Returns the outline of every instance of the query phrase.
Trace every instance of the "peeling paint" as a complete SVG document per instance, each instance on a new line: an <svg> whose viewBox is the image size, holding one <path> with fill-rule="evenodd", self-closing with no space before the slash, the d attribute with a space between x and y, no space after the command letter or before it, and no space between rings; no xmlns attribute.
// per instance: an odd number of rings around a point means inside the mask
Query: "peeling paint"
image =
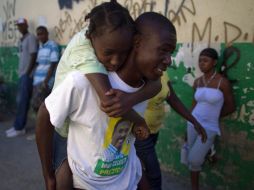
<svg viewBox="0 0 254 190"><path fill-rule="evenodd" d="M216 176L221 177L219 178L223 178L224 175L219 171L217 170L211 170L211 173L215 175Z"/></svg>
<svg viewBox="0 0 254 190"><path fill-rule="evenodd" d="M180 63L183 63L185 68L187 69L191 69L191 71L193 74L193 75L190 73L185 74L182 79L182 81L186 83L190 86L193 86L193 83L196 77L200 76L202 74L198 66L198 61L200 52L209 45L206 43L197 43L193 44L187 43L183 43L179 48L176 55L172 58L173 62L176 67L179 67ZM210 44L212 45L210 46L216 49L219 54L220 50L220 45L219 43Z"/></svg>
<svg viewBox="0 0 254 190"><path fill-rule="evenodd" d="M244 88L243 91L244 95L245 94L248 92L248 88Z"/></svg>
<svg viewBox="0 0 254 190"><path fill-rule="evenodd" d="M249 71L254 70L254 68L253 63L249 62L245 65L247 66L247 71Z"/></svg>
<svg viewBox="0 0 254 190"><path fill-rule="evenodd" d="M250 115L246 112L246 106L243 104L241 107L240 114L238 120L239 121L240 121L244 123L245 123L245 116L246 116Z"/></svg>
<svg viewBox="0 0 254 190"><path fill-rule="evenodd" d="M251 100L247 102L246 105L250 107L254 107L254 100Z"/></svg>
<svg viewBox="0 0 254 190"><path fill-rule="evenodd" d="M248 123L252 126L254 126L254 110L252 110L250 115Z"/></svg>
<svg viewBox="0 0 254 190"><path fill-rule="evenodd" d="M234 147L235 151L239 153L241 155L241 159L244 161L254 161L254 155L252 151L254 146L254 140L249 140L247 137L248 133L244 131L243 131L236 133L231 133L224 131L223 134L223 140L222 147L225 148L230 147Z"/></svg>

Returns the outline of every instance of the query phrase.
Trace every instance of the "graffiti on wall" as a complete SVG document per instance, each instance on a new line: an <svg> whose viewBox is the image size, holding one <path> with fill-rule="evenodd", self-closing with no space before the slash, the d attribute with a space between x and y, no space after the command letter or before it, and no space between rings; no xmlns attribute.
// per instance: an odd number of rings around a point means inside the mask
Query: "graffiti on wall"
<svg viewBox="0 0 254 190"><path fill-rule="evenodd" d="M16 45L16 44L18 40L18 31L16 26L15 25L16 6L16 0L9 0L11 1L7 1L4 5L3 3L2 9L4 14L4 22L2 23L1 46L11 46Z"/></svg>
<svg viewBox="0 0 254 190"><path fill-rule="evenodd" d="M83 0L58 0L58 3L59 7L61 10L65 8L68 9L72 9L73 7L73 2L79 3L81 1L85 1Z"/></svg>
<svg viewBox="0 0 254 190"><path fill-rule="evenodd" d="M160 2L153 0L123 0L119 2L129 10L134 19L140 14L147 11L156 11L162 13L173 22L176 27L181 27L188 23L191 25L191 30L189 30L189 38L191 43L198 42L205 42L209 45L213 42L219 42L217 43L225 42L227 46L229 46L238 40L245 42L254 42L254 31L244 31L241 27L234 24L234 21L226 20L222 20L221 23L217 23L213 17L209 15L201 21L196 22L195 18L198 14L199 8L196 0L187 0L175 1L165 0ZM95 6L102 2L97 0L58 0L59 9L64 12L63 13L54 27L55 36L57 41L61 43L65 34L68 39L76 32L80 30L84 24L83 16ZM18 33L14 23L16 4L16 0L7 0L6 3L2 3L2 12L4 13L2 38L5 43L12 45L17 41ZM73 16L74 3L81 4L86 9L81 9L79 18ZM221 28L221 32L219 34L215 33L215 26ZM70 39L62 41L65 42Z"/></svg>
<svg viewBox="0 0 254 190"><path fill-rule="evenodd" d="M232 45L235 41L240 40L247 41L245 42L252 41L254 44L254 33L251 34L247 32L242 31L242 29L238 26L228 21L223 21L221 27L222 27L224 32L224 36L223 37L213 33L212 27L213 25L213 21L212 17L208 17L203 28L197 23L195 22L192 23L192 28L191 41L192 43L197 42L208 42L208 45L210 45L211 41L214 40L214 42L224 42L228 46ZM166 16L176 25L180 26L188 22L188 17L189 15L195 17L197 12L196 13L196 8L195 1L193 0L182 0L179 7L177 11L173 10L172 9L168 11L165 16ZM165 6L169 6L169 4L165 4ZM216 23L216 26L218 26L218 23Z"/></svg>
<svg viewBox="0 0 254 190"><path fill-rule="evenodd" d="M55 26L54 27L54 33L56 40L56 41L60 42L64 39L67 38L67 40L71 39L71 38L74 34L78 32L86 26L85 19L84 21L85 16L89 13L91 9L97 5L97 0L90 0L85 2L88 4L84 7L86 7L78 18L73 17L70 11L65 10L62 17L58 20L58 24Z"/></svg>
<svg viewBox="0 0 254 190"><path fill-rule="evenodd" d="M125 0L123 4L123 6L127 8L132 16L134 17L132 18L137 18L141 13L150 11L154 11L154 9L156 5L156 1L154 0L143 0L136 2L132 0Z"/></svg>
<svg viewBox="0 0 254 190"><path fill-rule="evenodd" d="M200 41L207 41L208 43L208 45L210 45L213 39L216 42L221 41L225 43L227 45L225 46L230 46L235 42L238 40L242 39L247 42L252 40L253 44L254 42L252 38L251 40L249 33L244 33L241 29L241 28L229 22L224 21L223 23L224 37L221 37L225 39L220 39L220 36L218 35L214 35L213 32L213 21L211 17L207 18L203 31L202 28L201 30L197 23L194 22L192 26L192 35L191 39L192 43ZM211 38L215 37L214 38L214 39Z"/></svg>

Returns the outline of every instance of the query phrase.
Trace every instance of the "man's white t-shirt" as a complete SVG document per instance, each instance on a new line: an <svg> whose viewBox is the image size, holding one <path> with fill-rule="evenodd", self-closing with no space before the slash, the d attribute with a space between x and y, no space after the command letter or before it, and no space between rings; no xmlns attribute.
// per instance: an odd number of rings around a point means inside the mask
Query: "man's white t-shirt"
<svg viewBox="0 0 254 190"><path fill-rule="evenodd" d="M121 148L116 149L117 155L109 159L105 158L105 152L111 145L115 126L121 125L123 119L119 118L109 118L105 113L100 110L100 101L93 87L84 75L80 72L76 71L69 74L66 78L48 97L45 101L45 103L50 115L50 120L53 125L58 128L62 127L67 116L70 121L69 128L67 152L68 152L68 160L73 174L78 177L81 186L76 187L92 190L118 190L119 186L123 190L135 190L142 174L140 162L136 155L136 151L134 145L135 138L130 131L124 136L124 140L120 140ZM131 87L121 80L115 72L110 72L108 76L113 88L131 93L141 89ZM146 101L132 107L143 116L146 106Z"/></svg>

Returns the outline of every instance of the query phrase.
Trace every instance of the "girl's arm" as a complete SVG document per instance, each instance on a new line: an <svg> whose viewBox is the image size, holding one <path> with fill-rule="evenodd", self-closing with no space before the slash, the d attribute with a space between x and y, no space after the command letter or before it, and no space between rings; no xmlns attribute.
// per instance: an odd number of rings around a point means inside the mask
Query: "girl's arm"
<svg viewBox="0 0 254 190"><path fill-rule="evenodd" d="M156 94L160 92L161 88L161 84L160 79L159 80L153 81L148 81L142 89L134 93L127 93L117 89L110 89L107 93L106 95L111 96L109 95L114 95L115 98L102 102L101 105L102 110L108 114L110 116L114 117L118 117L131 110L133 106L141 102L151 98L155 96Z"/></svg>
<svg viewBox="0 0 254 190"><path fill-rule="evenodd" d="M223 117L230 114L230 113L234 112L236 108L235 109L235 104L233 94L231 85L229 81L225 78L223 78L223 80L221 84L221 89L223 93L224 97L224 102L221 112L220 117Z"/></svg>
<svg viewBox="0 0 254 190"><path fill-rule="evenodd" d="M53 75L56 69L58 63L56 62L52 62L49 69L48 70L46 77L43 82L45 88L49 87L48 86L48 83L51 78Z"/></svg>
<svg viewBox="0 0 254 190"><path fill-rule="evenodd" d="M201 79L199 78L195 80L193 85L193 89L194 93L193 91L192 105L190 111L191 113L192 111L196 105L197 103L194 97L195 92L198 85L197 83L199 83L197 81Z"/></svg>
<svg viewBox="0 0 254 190"><path fill-rule="evenodd" d="M109 90L112 88L109 81L108 76L104 74L94 73L90 73L92 74L86 74L86 76L93 86L98 94L101 101L102 106L101 106L103 111L107 113L110 117L118 117L120 116L133 122L137 125L146 125L144 118L142 117L131 108L136 104L154 96L155 95L160 91L161 86L160 81L153 82L151 81L146 84L140 91L133 93L126 93L119 90Z"/></svg>

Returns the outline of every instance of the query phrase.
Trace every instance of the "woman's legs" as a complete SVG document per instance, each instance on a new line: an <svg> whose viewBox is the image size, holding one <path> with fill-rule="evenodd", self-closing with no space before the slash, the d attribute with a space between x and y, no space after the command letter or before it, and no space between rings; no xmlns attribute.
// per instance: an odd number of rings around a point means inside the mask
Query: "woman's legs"
<svg viewBox="0 0 254 190"><path fill-rule="evenodd" d="M207 137L207 141L204 143L202 142L201 137L200 137L192 126L188 126L187 130L188 140L187 138L189 149L189 153L188 158L189 164L189 168L191 172L191 176L192 190L198 190L199 188L199 174L201 170L201 167L204 161L206 155L209 150L213 144L215 137L217 133L213 131L207 130L206 129Z"/></svg>
<svg viewBox="0 0 254 190"><path fill-rule="evenodd" d="M191 178L192 190L199 190L199 173L201 172L197 171L191 171Z"/></svg>

